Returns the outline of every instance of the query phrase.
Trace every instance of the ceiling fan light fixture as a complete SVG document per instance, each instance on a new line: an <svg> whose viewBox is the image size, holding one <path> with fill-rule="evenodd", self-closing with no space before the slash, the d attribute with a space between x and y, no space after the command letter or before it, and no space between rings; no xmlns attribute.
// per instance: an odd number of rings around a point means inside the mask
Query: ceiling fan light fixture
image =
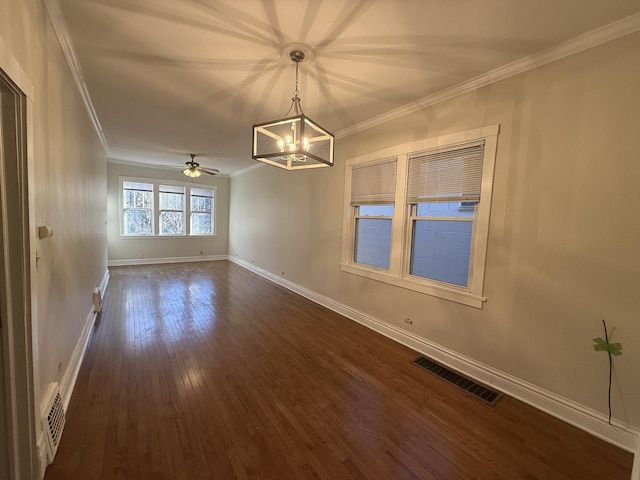
<svg viewBox="0 0 640 480"><path fill-rule="evenodd" d="M296 80L294 93L289 111L280 119L253 125L253 139L252 158L259 161L288 170L293 170L334 166L334 135L306 116L301 108L298 87L298 66L305 58L305 53L300 50L292 50L288 55L296 66Z"/></svg>
<svg viewBox="0 0 640 480"><path fill-rule="evenodd" d="M201 176L201 172L196 169L192 167L188 167L181 171L186 176L187 176L191 178L196 178L200 176Z"/></svg>
<svg viewBox="0 0 640 480"><path fill-rule="evenodd" d="M209 175L215 175L221 172L217 169L213 168L204 168L200 166L200 164L195 161L196 154L189 154L191 160L186 162L186 168L182 169L182 173L186 176L192 178L196 178L200 177L203 173Z"/></svg>

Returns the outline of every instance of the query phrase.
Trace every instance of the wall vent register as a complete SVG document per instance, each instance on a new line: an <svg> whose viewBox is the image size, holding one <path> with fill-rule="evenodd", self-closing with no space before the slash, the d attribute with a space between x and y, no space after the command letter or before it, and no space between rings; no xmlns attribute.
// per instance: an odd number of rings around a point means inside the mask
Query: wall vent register
<svg viewBox="0 0 640 480"><path fill-rule="evenodd" d="M49 400L47 403L48 407L45 411L43 417L43 427L47 441L47 454L48 463L52 462L58 448L65 423L66 422L64 408L58 384L56 383L51 386L47 397Z"/></svg>

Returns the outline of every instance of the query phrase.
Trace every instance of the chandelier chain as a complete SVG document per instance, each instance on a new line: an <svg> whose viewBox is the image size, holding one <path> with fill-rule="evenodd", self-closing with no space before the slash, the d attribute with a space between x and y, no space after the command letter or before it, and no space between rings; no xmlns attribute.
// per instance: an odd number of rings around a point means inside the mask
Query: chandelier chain
<svg viewBox="0 0 640 480"><path fill-rule="evenodd" d="M299 68L298 70L299 64L300 63L296 62L296 75L295 84L294 97L296 97L297 98L299 94L298 83L299 75L298 77Z"/></svg>

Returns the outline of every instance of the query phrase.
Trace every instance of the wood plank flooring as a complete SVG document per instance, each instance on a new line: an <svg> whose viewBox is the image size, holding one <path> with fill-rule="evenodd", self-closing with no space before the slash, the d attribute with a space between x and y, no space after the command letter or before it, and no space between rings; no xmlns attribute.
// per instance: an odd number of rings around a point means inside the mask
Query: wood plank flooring
<svg viewBox="0 0 640 480"><path fill-rule="evenodd" d="M103 306L71 399L62 440L54 463L48 467L45 480L129 479L134 480L274 479L371 480L564 479L629 480L633 457L629 454L511 398L505 397L493 408L409 363L419 354L276 285L232 263L216 262L113 268Z"/></svg>

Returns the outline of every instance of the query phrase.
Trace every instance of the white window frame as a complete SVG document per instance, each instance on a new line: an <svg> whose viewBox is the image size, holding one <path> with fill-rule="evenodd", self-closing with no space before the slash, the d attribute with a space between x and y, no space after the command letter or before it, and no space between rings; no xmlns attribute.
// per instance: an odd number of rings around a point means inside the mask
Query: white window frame
<svg viewBox="0 0 640 480"><path fill-rule="evenodd" d="M341 270L346 272L481 309L486 299L483 295L491 202L499 124L393 146L349 160L346 164ZM408 158L411 153L456 145L479 140L485 140L482 177L481 200L476 209L476 215L473 225L468 286L462 287L416 276L409 274L409 267L411 243L411 206L406 201L408 166ZM355 263L354 258L355 215L357 207L350 206L351 196L351 175L353 166L374 163L388 157L397 157L397 171L394 215L392 219L392 231L390 265L388 271Z"/></svg>
<svg viewBox="0 0 640 480"><path fill-rule="evenodd" d="M162 182L158 187L158 202L157 215L158 235L176 237L185 236L187 231L188 222L186 218L186 213L188 210L186 203L187 199L186 194L186 187L173 184L166 182ZM163 212L176 213L181 213L183 221L183 228L181 233L164 233L160 231L162 224L161 218ZM182 203L183 207L181 210L173 209L162 209L160 198L161 193L178 194L182 195ZM166 192L160 191L162 187L181 189L181 192Z"/></svg>
<svg viewBox="0 0 640 480"><path fill-rule="evenodd" d="M161 179L121 176L119 179L119 211L120 239L165 239L188 238L211 238L217 236L216 230L217 226L217 187L213 185L203 184L197 184ZM126 234L124 231L124 223L123 219L124 211L124 203L123 186L125 181L132 182L153 184L153 219L152 234L138 235L140 234ZM160 205L159 198L159 189L160 185L184 188L185 202L184 217L185 227L184 234L159 234ZM192 235L190 222L191 216L190 204L191 188L203 189L212 191L212 233L208 234L200 234Z"/></svg>
<svg viewBox="0 0 640 480"><path fill-rule="evenodd" d="M354 218L353 229L354 245L352 254L352 258L355 258L356 254L356 236L357 224L359 220L390 220L393 226L393 216L371 215L362 215L360 212L360 207L368 205L364 204L362 205L358 205L353 207L353 214ZM383 267L379 267L372 265L358 263L358 265L367 265L368 268L373 268L379 271L385 272L389 270Z"/></svg>
<svg viewBox="0 0 640 480"><path fill-rule="evenodd" d="M120 182L120 217L119 221L121 234L128 237L131 236L142 237L146 238L154 235L155 225L155 219L154 214L155 206L154 202L155 198L155 187L151 182L145 181L137 181L133 179L121 179ZM125 191L124 183L127 182L151 185L151 204L150 208L129 208L125 207L124 193ZM136 211L145 210L149 210L151 214L151 233L137 233L133 234L125 233L125 215L128 210ZM137 190L129 188L128 190ZM136 191L142 191L141 189Z"/></svg>
<svg viewBox="0 0 640 480"><path fill-rule="evenodd" d="M473 242L475 226L478 218L477 211L473 217L452 217L430 216L417 216L417 210L418 206L415 204L407 204L408 214L406 239L408 243L406 246L407 255L404 272L406 277L420 281L426 280L444 284L443 282L411 274L410 272L412 248L411 248L414 232L413 233L415 221L441 221L464 222L472 222L472 235L471 233L472 242L470 251L470 262L468 279L472 281L475 264L471 261L474 257L474 250L475 246ZM470 291L470 287L466 287L466 290Z"/></svg>
<svg viewBox="0 0 640 480"><path fill-rule="evenodd" d="M214 215L216 204L215 192L213 188L192 187L197 190L207 190L212 191L212 196L208 197L194 194L192 190L189 191L188 199L189 205L189 235L194 236L208 236L212 235L215 230L215 219ZM192 234L192 225L191 220L194 213L199 214L209 214L211 219L212 232L207 234ZM201 210L195 210L191 209L192 197L207 198L211 198L212 207L211 211Z"/></svg>

